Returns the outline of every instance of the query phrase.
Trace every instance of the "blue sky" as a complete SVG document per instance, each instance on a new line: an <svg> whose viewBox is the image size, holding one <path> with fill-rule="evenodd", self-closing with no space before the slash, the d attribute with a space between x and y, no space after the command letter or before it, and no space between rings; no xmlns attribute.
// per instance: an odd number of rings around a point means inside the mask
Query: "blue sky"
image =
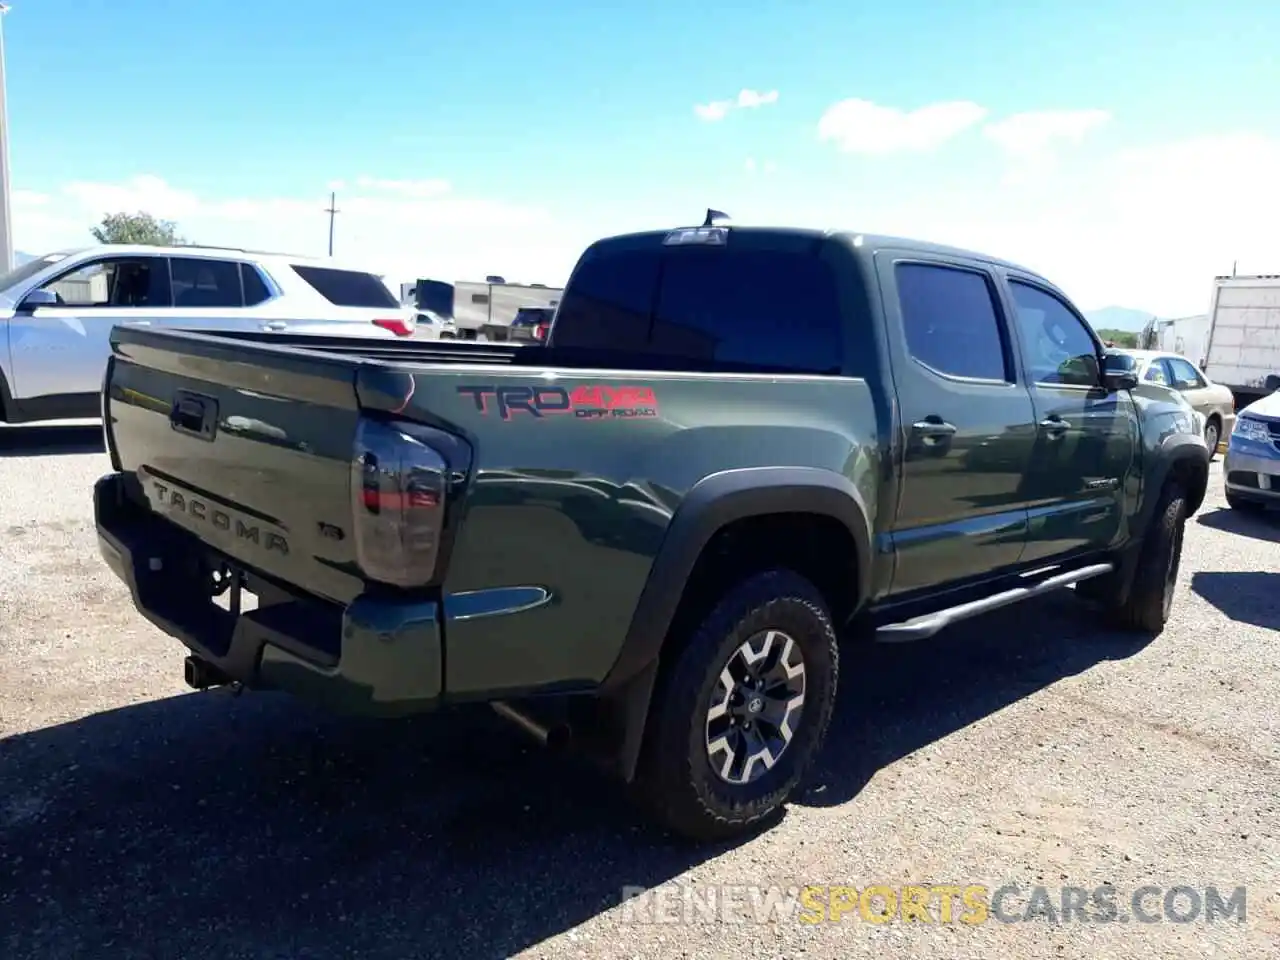
<svg viewBox="0 0 1280 960"><path fill-rule="evenodd" d="M560 282L583 244L599 234L693 220L710 204L746 220L847 226L963 243L1029 263L1056 278L1087 308L1118 302L1167 314L1205 309L1212 275L1231 267L1280 272L1273 171L1280 149L1279 5L1023 2L857 4L838 0L614 4L475 2L450 7L390 0L360 4L269 0L164 4L151 0L16 0L4 23L16 243L29 252L81 240L107 204L141 206L174 219L193 239L324 252L327 190L339 184L338 252L408 275L467 277L490 272ZM695 110L747 90L765 102L707 119ZM1265 190L1271 199L1223 211L1221 184ZM1029 114L1002 135L999 123Z"/></svg>

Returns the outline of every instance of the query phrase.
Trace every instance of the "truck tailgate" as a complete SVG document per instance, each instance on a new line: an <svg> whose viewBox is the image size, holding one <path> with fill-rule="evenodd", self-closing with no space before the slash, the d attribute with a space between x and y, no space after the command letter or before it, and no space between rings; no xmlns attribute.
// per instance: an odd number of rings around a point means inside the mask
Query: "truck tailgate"
<svg viewBox="0 0 1280 960"><path fill-rule="evenodd" d="M221 552L262 573L341 603L350 602L362 589L350 530L353 444L359 417L355 386L358 359L208 336L116 329L106 386L105 422L110 450L122 472L134 475L150 507Z"/></svg>

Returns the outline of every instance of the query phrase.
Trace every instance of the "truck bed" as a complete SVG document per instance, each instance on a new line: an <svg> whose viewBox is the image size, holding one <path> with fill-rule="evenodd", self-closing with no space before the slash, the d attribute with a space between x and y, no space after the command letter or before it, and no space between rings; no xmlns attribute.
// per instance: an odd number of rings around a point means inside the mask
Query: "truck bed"
<svg viewBox="0 0 1280 960"><path fill-rule="evenodd" d="M206 333L116 328L105 383L104 424L114 475L98 495L99 528L107 539L108 562L149 597L134 601L201 657L249 683L256 675L254 649L291 650L307 661L359 673L380 648L357 645L346 633L352 623L376 633L378 619L429 616L440 647L440 684L457 699L602 681L618 652L602 639L623 637L675 508L693 485L710 472L816 463L837 475L866 444L875 449L881 422L864 379L748 372L715 377L690 369L687 361L550 347ZM250 578L260 611L235 622L276 632L242 643L204 623L220 619L208 597L192 597L188 576L181 596L152 572L177 564L233 568ZM406 498L443 503L441 526L414 530L390 521ZM416 537L437 547L418 577L402 557ZM396 686L405 676L377 670L374 695L411 702ZM410 466L440 488L417 492L398 480ZM850 436L843 423L864 424L867 436ZM831 412L814 411L815 384ZM554 600L567 589L575 603ZM555 636L554 646L530 641Z"/></svg>

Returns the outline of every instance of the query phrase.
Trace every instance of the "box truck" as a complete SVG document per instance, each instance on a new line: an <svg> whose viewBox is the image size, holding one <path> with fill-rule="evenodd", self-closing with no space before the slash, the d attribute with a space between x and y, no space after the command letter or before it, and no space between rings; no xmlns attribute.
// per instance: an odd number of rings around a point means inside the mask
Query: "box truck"
<svg viewBox="0 0 1280 960"><path fill-rule="evenodd" d="M1280 388L1280 275L1215 276L1209 314L1209 325L1203 370L1213 380L1226 386L1232 391L1238 409Z"/></svg>

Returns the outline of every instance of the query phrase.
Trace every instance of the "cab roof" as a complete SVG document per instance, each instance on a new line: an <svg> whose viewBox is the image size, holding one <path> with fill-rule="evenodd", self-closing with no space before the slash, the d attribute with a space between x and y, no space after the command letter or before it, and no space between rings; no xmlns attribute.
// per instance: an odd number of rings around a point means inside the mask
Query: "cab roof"
<svg viewBox="0 0 1280 960"><path fill-rule="evenodd" d="M643 244L652 241L659 243L676 231L688 231L717 228L727 230L729 235L740 234L787 236L799 238L834 239L843 242L860 253L874 253L880 250L888 250L937 256L956 257L979 261L1005 269L1015 271L1044 280L1039 272L1021 264L977 251L910 238L868 233L845 229L828 229L784 226L736 225L729 223L717 223L709 227L689 225L662 230L638 231L604 238L591 245L611 245L618 242Z"/></svg>

